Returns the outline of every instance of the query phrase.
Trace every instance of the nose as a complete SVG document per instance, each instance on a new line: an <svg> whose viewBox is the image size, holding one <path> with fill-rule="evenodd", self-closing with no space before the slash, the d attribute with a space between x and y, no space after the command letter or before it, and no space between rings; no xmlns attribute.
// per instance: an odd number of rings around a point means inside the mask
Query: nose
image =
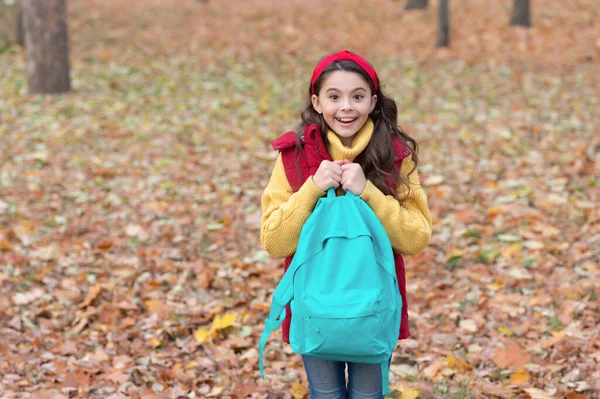
<svg viewBox="0 0 600 399"><path fill-rule="evenodd" d="M345 98L342 104L342 108L341 109L345 111L350 110L352 110L352 103L351 98Z"/></svg>

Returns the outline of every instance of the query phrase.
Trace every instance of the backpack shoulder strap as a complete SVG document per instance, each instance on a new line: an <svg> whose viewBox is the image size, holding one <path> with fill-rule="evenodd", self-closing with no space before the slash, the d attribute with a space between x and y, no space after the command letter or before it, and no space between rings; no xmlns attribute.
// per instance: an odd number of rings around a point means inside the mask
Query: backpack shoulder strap
<svg viewBox="0 0 600 399"><path fill-rule="evenodd" d="M273 293L272 298L272 302L269 314L265 321L265 327L259 341L259 369L261 377L264 379L264 368L263 357L265 345L271 333L282 325L283 322L286 317L286 306L290 303L293 298L293 278L296 271L301 265L301 264L297 262L291 264Z"/></svg>

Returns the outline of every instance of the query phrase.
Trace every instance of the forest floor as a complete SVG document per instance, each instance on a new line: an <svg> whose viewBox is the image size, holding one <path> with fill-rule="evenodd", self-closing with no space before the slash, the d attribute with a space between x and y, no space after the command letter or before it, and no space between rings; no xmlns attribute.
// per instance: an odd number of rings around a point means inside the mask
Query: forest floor
<svg viewBox="0 0 600 399"><path fill-rule="evenodd" d="M435 222L431 243L420 255L406 258L411 337L398 343L389 374L393 398L532 398L596 399L600 390L600 55L600 11L593 0L534 2L531 29L508 26L513 1L469 0L451 3L451 48L435 49L437 1L424 11L405 11L403 1L136 0L72 0L68 2L72 93L60 96L28 96L24 51L15 45L0 50L0 398L303 398L308 394L301 359L274 333L266 349L266 380L259 378L257 344L270 303L270 295L282 274L282 261L270 258L260 245L260 199L276 158L269 141L294 127L313 67L324 54L347 48L366 57L376 68L387 91L398 103L400 124L420 145L420 174Z"/></svg>

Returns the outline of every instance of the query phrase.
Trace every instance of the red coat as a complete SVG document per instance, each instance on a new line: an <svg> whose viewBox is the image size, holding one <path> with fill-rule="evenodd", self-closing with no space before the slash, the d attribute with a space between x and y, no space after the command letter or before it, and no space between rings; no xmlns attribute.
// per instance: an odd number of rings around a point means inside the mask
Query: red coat
<svg viewBox="0 0 600 399"><path fill-rule="evenodd" d="M309 125L304 127L304 135L300 138L304 151L296 151L297 134L291 131L272 141L273 148L280 151L287 179L293 191L298 191L302 185L310 176L315 174L322 160L332 160L326 148L317 125ZM405 268L402 256L394 251L395 266L399 288L403 303L399 339L407 339L410 335L408 320L408 304L406 296L406 289ZM410 155L410 151L401 140L394 136L394 148L396 155L396 165L400 171L403 159ZM292 314L290 306L286 306L286 318L282 325L282 337L285 342L289 344L289 333ZM286 272L293 258L293 254L285 259L285 270Z"/></svg>

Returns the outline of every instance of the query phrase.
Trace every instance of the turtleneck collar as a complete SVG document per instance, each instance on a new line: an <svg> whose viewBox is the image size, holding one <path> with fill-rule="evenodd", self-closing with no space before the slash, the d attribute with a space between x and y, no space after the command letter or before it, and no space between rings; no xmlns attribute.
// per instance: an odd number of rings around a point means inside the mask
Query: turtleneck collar
<svg viewBox="0 0 600 399"><path fill-rule="evenodd" d="M328 142L327 145L327 150L333 160L341 160L346 159L353 161L367 146L371 138L374 128L374 124L371 118L369 118L362 127L352 138L352 142L350 147L343 145L339 136L335 132L328 128L327 137Z"/></svg>

